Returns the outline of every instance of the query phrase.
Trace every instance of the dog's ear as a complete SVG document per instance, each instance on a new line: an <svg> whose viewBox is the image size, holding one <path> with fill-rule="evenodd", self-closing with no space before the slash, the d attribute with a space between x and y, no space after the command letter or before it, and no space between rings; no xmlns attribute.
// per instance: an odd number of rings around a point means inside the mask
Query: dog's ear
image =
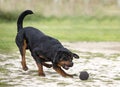
<svg viewBox="0 0 120 87"><path fill-rule="evenodd" d="M77 54L73 53L73 57L77 59L79 59L79 56Z"/></svg>

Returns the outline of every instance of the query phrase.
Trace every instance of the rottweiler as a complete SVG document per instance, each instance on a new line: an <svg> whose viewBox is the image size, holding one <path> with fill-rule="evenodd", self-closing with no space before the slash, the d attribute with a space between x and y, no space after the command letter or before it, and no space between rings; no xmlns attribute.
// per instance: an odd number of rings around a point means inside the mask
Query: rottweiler
<svg viewBox="0 0 120 87"><path fill-rule="evenodd" d="M23 19L24 19L26 15L32 14L34 13L30 10L26 10L20 14L17 21L17 33L15 41L19 49L22 59L21 63L22 65L23 70L28 70L28 68L26 64L25 54L27 49L29 49L31 53L32 56L36 62L36 63L38 67L38 72L39 76L45 76L45 74L43 70L43 66L45 66L49 68L53 67L53 69L64 77L73 77L73 75L67 74L63 69L67 70L71 67L73 66L73 61L72 63L73 58L74 58L78 59L79 57L78 55L72 52L63 46L58 40L47 35L43 33L39 30L35 28L31 27L24 27L23 29ZM47 64L46 62L51 62L51 64Z"/></svg>

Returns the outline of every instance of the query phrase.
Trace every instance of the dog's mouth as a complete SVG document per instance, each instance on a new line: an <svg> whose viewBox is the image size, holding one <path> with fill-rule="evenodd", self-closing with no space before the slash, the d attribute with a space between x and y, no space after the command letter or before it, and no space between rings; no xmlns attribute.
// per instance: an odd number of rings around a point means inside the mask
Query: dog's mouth
<svg viewBox="0 0 120 87"><path fill-rule="evenodd" d="M67 70L74 65L73 64L72 62L68 64L63 63L65 64L58 64L58 66L63 68L63 69Z"/></svg>
<svg viewBox="0 0 120 87"><path fill-rule="evenodd" d="M62 67L67 70L71 67L70 66L64 65Z"/></svg>

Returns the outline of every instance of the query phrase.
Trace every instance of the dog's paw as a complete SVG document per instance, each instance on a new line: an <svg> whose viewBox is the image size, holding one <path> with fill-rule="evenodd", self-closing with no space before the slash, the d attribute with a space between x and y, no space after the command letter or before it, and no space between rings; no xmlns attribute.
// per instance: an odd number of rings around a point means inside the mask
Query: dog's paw
<svg viewBox="0 0 120 87"><path fill-rule="evenodd" d="M73 76L79 76L77 74L73 74Z"/></svg>
<svg viewBox="0 0 120 87"><path fill-rule="evenodd" d="M45 77L45 73L38 73L39 76Z"/></svg>
<svg viewBox="0 0 120 87"><path fill-rule="evenodd" d="M27 65L25 64L27 63L22 61L21 64L24 71L27 71L28 69Z"/></svg>
<svg viewBox="0 0 120 87"><path fill-rule="evenodd" d="M24 69L22 70L27 71L28 69L28 67L26 66L22 68Z"/></svg>
<svg viewBox="0 0 120 87"><path fill-rule="evenodd" d="M73 75L69 74L64 74L66 75L62 75L63 77L68 78L73 78Z"/></svg>
<svg viewBox="0 0 120 87"><path fill-rule="evenodd" d="M50 64L49 63L48 68L51 68L52 66L52 64Z"/></svg>
<svg viewBox="0 0 120 87"><path fill-rule="evenodd" d="M74 76L69 74L67 77L74 78L72 77Z"/></svg>
<svg viewBox="0 0 120 87"><path fill-rule="evenodd" d="M68 77L72 78L77 76L77 74L67 74L67 78Z"/></svg>

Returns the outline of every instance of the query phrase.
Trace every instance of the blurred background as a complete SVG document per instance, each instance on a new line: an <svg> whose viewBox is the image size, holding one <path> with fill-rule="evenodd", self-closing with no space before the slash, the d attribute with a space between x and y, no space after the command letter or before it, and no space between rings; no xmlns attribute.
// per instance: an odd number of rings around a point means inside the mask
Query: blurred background
<svg viewBox="0 0 120 87"><path fill-rule="evenodd" d="M16 12L20 12L26 9L30 9L38 13L38 14L42 14L44 16L55 16L59 17L68 16L78 16L82 15L93 16L99 16L103 15L114 16L119 16L120 12L120 0L19 0L21 1L13 0L0 0L0 11L3 12L11 12L9 13Z"/></svg>
<svg viewBox="0 0 120 87"><path fill-rule="evenodd" d="M20 13L27 9L33 10L34 14L34 15L27 16L24 21L24 26L31 26L35 27L39 29L45 33L58 39L61 41L66 42L64 41L70 42L89 41L93 41L97 42L101 41L108 42L119 42L120 40L120 36L119 38L120 32L120 5L120 0L18 0L0 0L0 49L4 50L5 49L11 49L9 50L16 48L15 42L14 41L16 34L16 22L18 17Z"/></svg>

